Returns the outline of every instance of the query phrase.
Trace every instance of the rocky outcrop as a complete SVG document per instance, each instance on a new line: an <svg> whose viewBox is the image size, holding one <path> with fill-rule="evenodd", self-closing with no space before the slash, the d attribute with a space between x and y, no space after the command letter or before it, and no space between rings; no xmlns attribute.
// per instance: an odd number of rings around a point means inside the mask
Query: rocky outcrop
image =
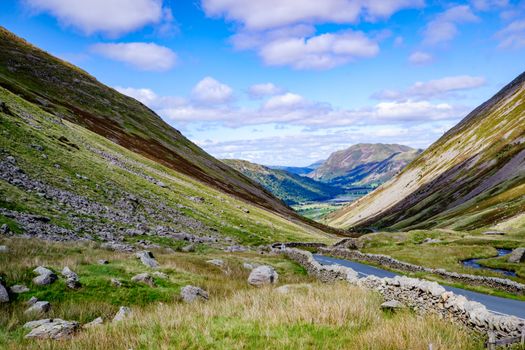
<svg viewBox="0 0 525 350"><path fill-rule="evenodd" d="M518 263L525 262L525 247L521 247L513 250L508 258L508 262L511 263Z"/></svg>
<svg viewBox="0 0 525 350"><path fill-rule="evenodd" d="M250 285L259 287L265 285L276 284L278 280L278 274L273 267L267 265L263 265L257 267L252 270L248 278L248 282Z"/></svg>
<svg viewBox="0 0 525 350"><path fill-rule="evenodd" d="M44 267L40 266L36 268L32 271L38 274L38 276L33 279L33 283L37 285L47 285L51 284L57 280L58 276L52 271Z"/></svg>
<svg viewBox="0 0 525 350"><path fill-rule="evenodd" d="M144 265L151 268L157 268L159 265L157 261L156 261L152 252L148 251L143 251L136 253L136 257L139 258Z"/></svg>
<svg viewBox="0 0 525 350"><path fill-rule="evenodd" d="M337 248L320 248L319 251L324 254L345 259L356 260L377 264L397 270L409 272L422 272L434 274L451 281L475 285L488 287L501 290L515 294L525 294L525 285L508 279L493 277L488 277L450 272L443 269L438 269L428 268L400 261L389 256L378 254L369 254L360 252L356 250L352 250Z"/></svg>
<svg viewBox="0 0 525 350"><path fill-rule="evenodd" d="M477 302L469 301L464 297L447 291L437 283L403 276L397 276L393 278L380 278L373 276L368 276L364 278L358 278L356 273L354 277L345 279L354 285L377 291L388 301L396 301L409 307L420 313L433 313L462 324L468 327L484 333L490 331L494 331L497 337L514 337L521 336L522 330L525 326L525 320L512 316L497 315L487 310L485 306ZM330 282L342 278L341 274L337 275L325 272L326 267L316 263L310 252L287 248L280 251L307 269L308 273L326 282Z"/></svg>

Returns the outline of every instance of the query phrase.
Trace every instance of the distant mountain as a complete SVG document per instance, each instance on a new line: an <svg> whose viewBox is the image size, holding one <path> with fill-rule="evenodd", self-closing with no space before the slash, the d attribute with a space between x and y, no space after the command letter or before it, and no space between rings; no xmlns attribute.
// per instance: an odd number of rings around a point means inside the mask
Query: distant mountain
<svg viewBox="0 0 525 350"><path fill-rule="evenodd" d="M321 201L330 199L338 195L343 193L343 190L333 186L319 182L309 178L278 169L274 169L261 165L242 160L231 159L227 159L222 161L260 184L279 198L289 205L312 201Z"/></svg>
<svg viewBox="0 0 525 350"><path fill-rule="evenodd" d="M267 166L268 168L278 170L282 170L298 175L306 175L311 173L321 165L324 161L325 160L320 160L318 161L305 167L280 166Z"/></svg>
<svg viewBox="0 0 525 350"><path fill-rule="evenodd" d="M421 151L407 146L395 144L357 144L346 149L332 153L327 160L308 176L316 180L324 182L341 187L370 186L377 186L393 177L415 158Z"/></svg>
<svg viewBox="0 0 525 350"><path fill-rule="evenodd" d="M432 145L398 175L370 194L331 215L327 222L337 227L362 228L366 227L400 229L406 230L422 228L447 228L465 230L495 226L506 227L516 226L523 231L523 214L525 210L525 72L489 100L474 110L469 115Z"/></svg>

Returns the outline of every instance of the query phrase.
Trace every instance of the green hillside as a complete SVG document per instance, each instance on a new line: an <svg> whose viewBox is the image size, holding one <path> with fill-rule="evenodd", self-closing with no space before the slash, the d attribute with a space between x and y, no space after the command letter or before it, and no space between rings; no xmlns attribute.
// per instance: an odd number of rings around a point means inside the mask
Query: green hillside
<svg viewBox="0 0 525 350"><path fill-rule="evenodd" d="M521 74L492 98L474 110L463 120L432 145L398 175L369 195L331 215L327 222L338 227L367 227L399 229L406 230L420 228L449 228L463 230L494 227L525 232L523 217L525 210L525 74Z"/></svg>
<svg viewBox="0 0 525 350"><path fill-rule="evenodd" d="M342 189L301 176L282 170L274 169L242 160L227 159L222 161L260 184L276 196L289 205L315 201L325 201L345 192Z"/></svg>

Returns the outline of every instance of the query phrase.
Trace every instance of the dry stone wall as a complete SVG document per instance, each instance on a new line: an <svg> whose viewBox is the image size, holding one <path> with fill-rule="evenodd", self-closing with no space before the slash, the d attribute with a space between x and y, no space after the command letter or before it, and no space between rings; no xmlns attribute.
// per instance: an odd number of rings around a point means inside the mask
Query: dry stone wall
<svg viewBox="0 0 525 350"><path fill-rule="evenodd" d="M483 333L493 331L498 338L520 336L525 324L525 320L512 316L497 315L489 312L483 304L467 300L464 296L458 295L447 291L437 283L404 276L397 276L393 278L380 278L373 276L368 276L364 278L359 278L356 272L350 268L338 266L328 266L317 263L310 252L292 248L284 248L280 252L305 267L309 274L315 276L323 282L332 282L338 280L345 280L352 284L377 291L383 295L386 300L397 300L412 308L420 313L432 313L437 314L444 318L460 323L470 328Z"/></svg>
<svg viewBox="0 0 525 350"><path fill-rule="evenodd" d="M378 254L369 254L358 251L338 248L324 248L320 247L318 251L324 254L345 259L365 261L377 264L398 270L410 272L424 272L437 275L451 281L493 288L515 294L525 294L525 285L511 280L502 278L481 276L451 272L441 269L436 269L428 268L400 261L389 256Z"/></svg>

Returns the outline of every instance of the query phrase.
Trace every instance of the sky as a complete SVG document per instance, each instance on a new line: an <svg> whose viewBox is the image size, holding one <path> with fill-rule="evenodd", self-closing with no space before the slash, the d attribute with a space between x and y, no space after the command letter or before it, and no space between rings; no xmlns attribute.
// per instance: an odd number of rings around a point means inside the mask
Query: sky
<svg viewBox="0 0 525 350"><path fill-rule="evenodd" d="M239 158L267 165L304 166L328 157L331 152L359 143L397 143L419 148L427 147L474 109L525 70L525 1L497 0L445 1L413 0L97 0L0 0L0 25L47 51L84 69L103 83L139 100L154 110L168 123L217 158Z"/></svg>

